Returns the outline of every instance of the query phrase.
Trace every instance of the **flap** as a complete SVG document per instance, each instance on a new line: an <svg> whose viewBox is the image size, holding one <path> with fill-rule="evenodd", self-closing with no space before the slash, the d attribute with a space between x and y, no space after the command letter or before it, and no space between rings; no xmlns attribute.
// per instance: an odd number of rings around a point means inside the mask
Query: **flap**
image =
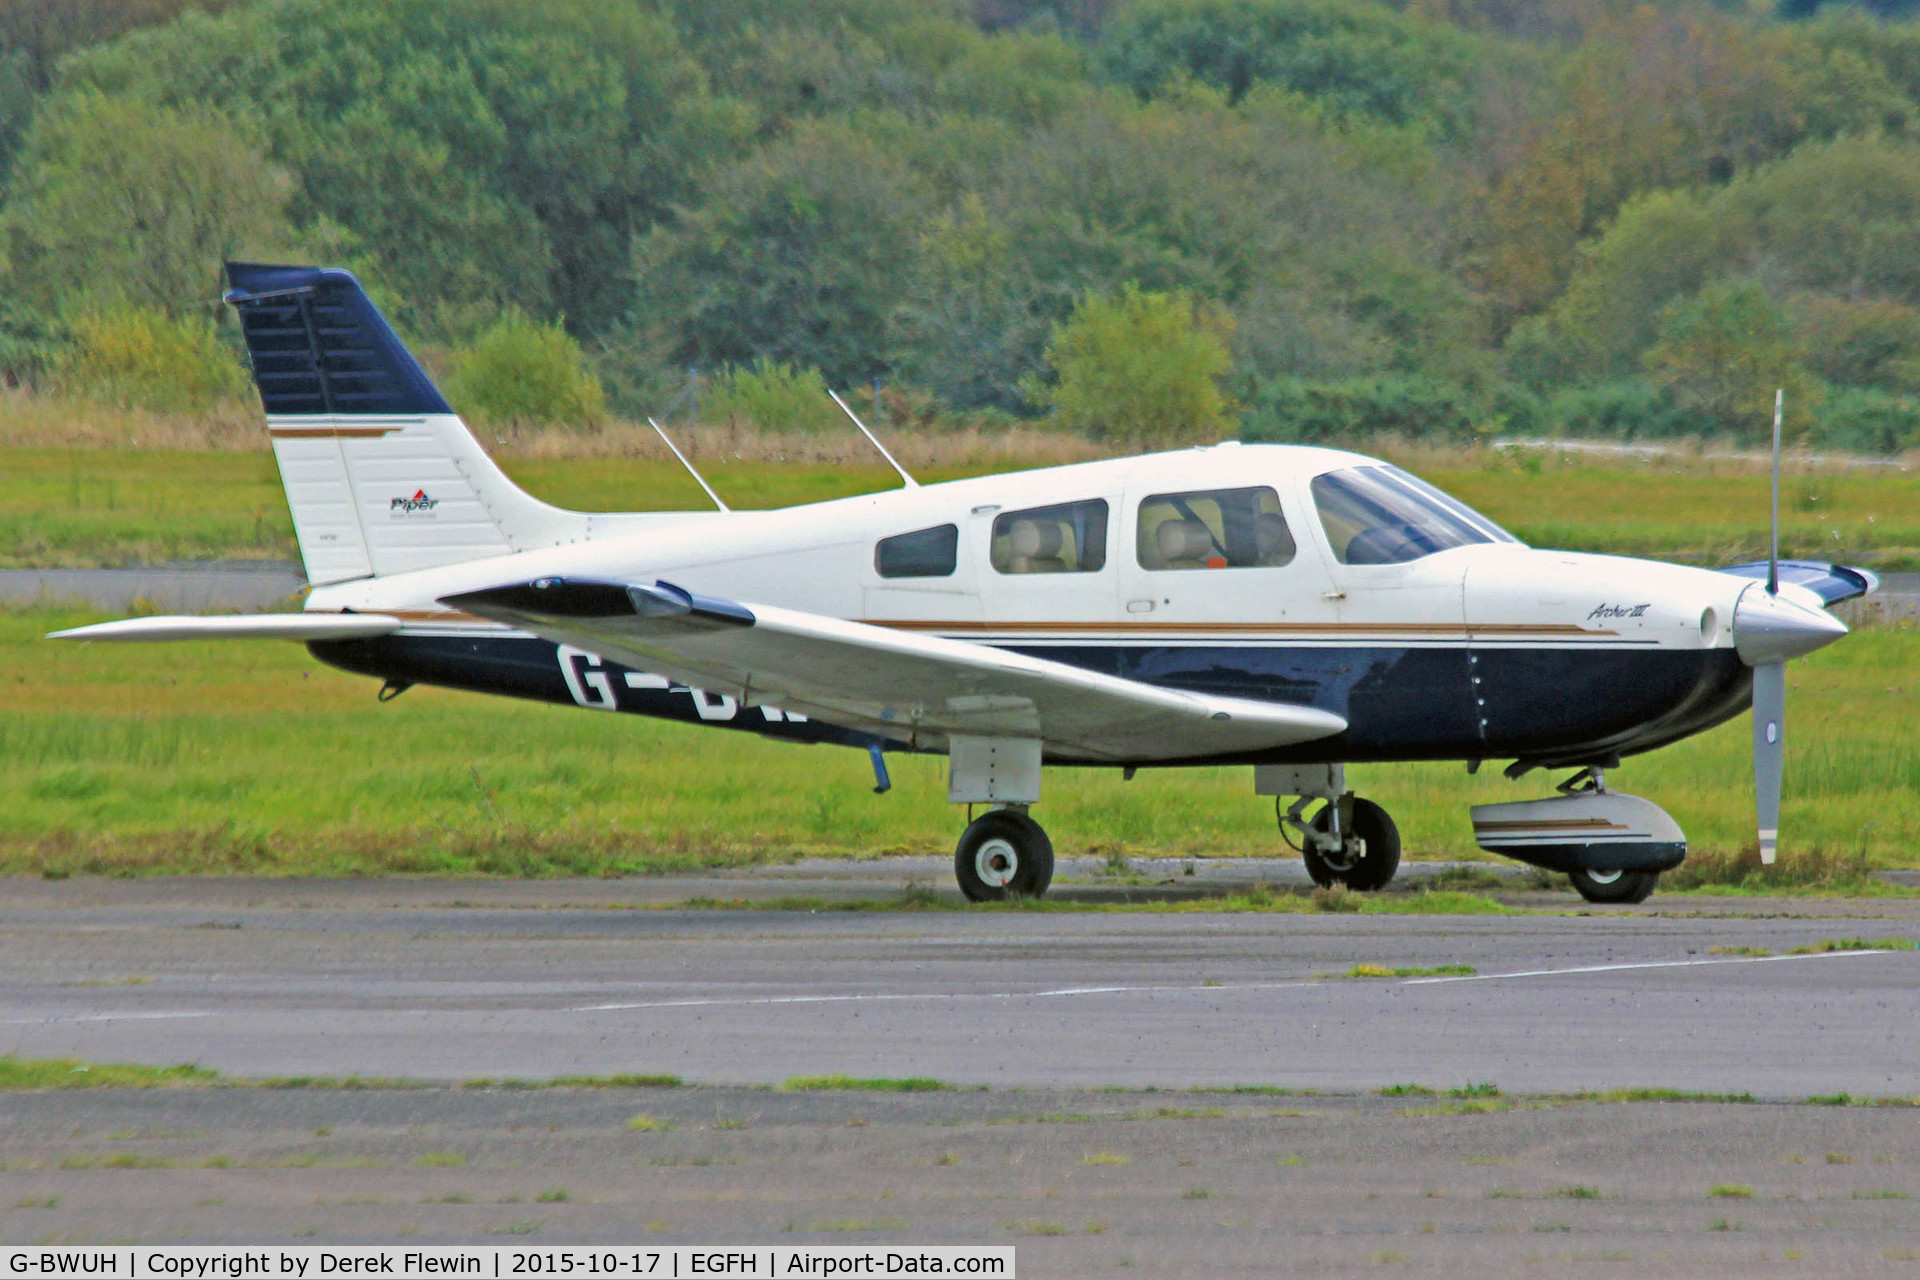
<svg viewBox="0 0 1920 1280"><path fill-rule="evenodd" d="M771 703L827 721L928 747L940 747L949 735L1037 738L1054 758L1112 761L1172 760L1265 749L1331 736L1346 729L1345 719L1317 709L1166 689L986 646L794 611L702 596L665 582L643 585L547 578L446 597L444 603L710 691L727 693L745 704Z"/></svg>

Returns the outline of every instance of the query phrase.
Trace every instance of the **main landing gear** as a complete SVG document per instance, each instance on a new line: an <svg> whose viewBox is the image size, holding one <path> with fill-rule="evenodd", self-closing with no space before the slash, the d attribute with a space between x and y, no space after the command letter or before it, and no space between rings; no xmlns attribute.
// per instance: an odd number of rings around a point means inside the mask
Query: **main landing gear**
<svg viewBox="0 0 1920 1280"><path fill-rule="evenodd" d="M949 802L991 805L985 814L971 820L960 838L955 854L955 875L963 895L972 903L1014 898L1044 895L1053 877L1054 851L1045 831L1027 814L1028 806L1039 799L1042 747L1037 739L976 737L955 735L949 738Z"/></svg>
<svg viewBox="0 0 1920 1280"><path fill-rule="evenodd" d="M1340 885L1359 892L1383 889L1395 876L1400 862L1400 834L1388 813L1379 805L1346 791L1343 765L1310 766L1256 766L1255 774L1256 793L1278 797L1297 796L1291 807L1277 811L1282 837L1302 853L1305 868L1313 881L1322 888ZM1322 805L1310 819L1304 814L1317 799Z"/></svg>
<svg viewBox="0 0 1920 1280"><path fill-rule="evenodd" d="M955 875L963 895L971 902L1004 900L1010 897L1039 897L1049 888L1054 868L1054 852L1049 838L1039 824L1028 815L1023 805L993 809L971 822L960 837L955 855Z"/></svg>
<svg viewBox="0 0 1920 1280"><path fill-rule="evenodd" d="M1350 795L1327 801L1309 823L1303 824L1291 814L1281 816L1283 837L1292 817L1292 824L1303 832L1302 856L1305 868L1315 884L1325 888L1338 884L1359 892L1383 889L1396 874L1400 858L1400 840L1396 825L1380 804Z"/></svg>

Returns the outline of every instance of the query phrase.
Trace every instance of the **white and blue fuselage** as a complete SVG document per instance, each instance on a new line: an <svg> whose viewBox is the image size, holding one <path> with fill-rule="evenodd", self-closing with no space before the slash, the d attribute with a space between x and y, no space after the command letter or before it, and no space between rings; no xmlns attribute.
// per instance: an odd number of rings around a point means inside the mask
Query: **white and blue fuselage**
<svg viewBox="0 0 1920 1280"><path fill-rule="evenodd" d="M406 628L377 640L316 642L324 661L393 681L441 684L807 737L823 733L698 690L658 688L591 655L446 608L439 600L505 582L550 578L672 582L702 593L1011 649L1148 684L1317 707L1347 720L1343 734L1243 758L1332 761L1519 758L1544 764L1581 763L1647 750L1730 718L1747 705L1747 669L1734 650L1732 618L1752 579L1645 560L1537 550L1373 458L1335 450L1281 445L1225 445L921 486L773 511L704 516L666 527L315 588L308 609L400 615ZM1068 555L1020 556L1011 542L1034 510ZM1236 513L1241 524L1285 525L1280 548L1231 547ZM941 556L888 564L889 541L919 536ZM1410 519L1356 528L1372 511ZM1194 759L1175 748L1155 764Z"/></svg>

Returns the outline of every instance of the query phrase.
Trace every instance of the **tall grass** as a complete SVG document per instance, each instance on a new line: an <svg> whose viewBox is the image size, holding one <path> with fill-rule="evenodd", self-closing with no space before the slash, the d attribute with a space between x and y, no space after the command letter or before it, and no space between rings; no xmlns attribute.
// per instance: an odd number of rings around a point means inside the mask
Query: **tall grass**
<svg viewBox="0 0 1920 1280"><path fill-rule="evenodd" d="M157 441L136 449L96 447L87 424L106 413L105 431L139 434L153 416L90 410L66 437L36 426L43 402L10 400L0 391L0 565L133 564L183 559L294 557L293 532L281 486L256 418L213 417L206 429L219 448L199 449ZM1765 468L1744 460L1685 454L1649 460L1424 447L1386 439L1363 447L1415 469L1538 546L1649 556L1712 564L1763 557L1767 540L1768 484ZM708 500L647 427L616 423L589 434L540 429L487 434L487 443L514 479L545 500L585 510L702 509ZM1790 555L1859 561L1884 568L1920 568L1920 474L1895 468L1822 467L1802 460L1790 468L1783 503L1783 549ZM719 426L676 428L676 437L730 505L744 509L783 506L893 488L900 482L851 427L838 434L771 435ZM1107 452L1101 445L1061 433L1019 427L888 433L890 445L921 480L932 481L1089 459ZM29 409L27 428L4 418L19 403Z"/></svg>
<svg viewBox="0 0 1920 1280"><path fill-rule="evenodd" d="M375 682L319 667L297 645L256 643L86 647L40 640L45 631L91 620L90 615L35 610L0 615L0 871L53 874L138 872L595 874L780 860L807 854L948 853L963 817L946 803L943 758L894 757L894 791L875 797L865 756L833 747L797 747L739 733L421 688L386 706L374 701ZM1867 866L1912 865L1920 842L1920 761L1912 726L1920 720L1920 631L1867 630L1792 666L1782 876L1834 883ZM1249 769L1143 770L1130 784L1111 770L1050 769L1040 813L1063 855L1282 855L1270 802L1253 797ZM1747 721L1743 718L1693 740L1626 762L1609 783L1662 803L1690 833L1695 864L1735 865L1754 838ZM1494 769L1469 778L1460 765L1354 766L1352 784L1394 813L1410 856L1475 857L1467 806L1545 794L1543 775L1508 783Z"/></svg>

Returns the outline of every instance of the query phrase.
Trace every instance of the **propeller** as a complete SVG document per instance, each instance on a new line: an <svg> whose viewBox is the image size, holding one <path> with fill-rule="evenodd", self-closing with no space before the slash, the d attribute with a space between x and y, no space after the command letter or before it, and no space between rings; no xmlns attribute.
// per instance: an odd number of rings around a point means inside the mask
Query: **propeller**
<svg viewBox="0 0 1920 1280"><path fill-rule="evenodd" d="M1778 828L1784 761L1785 670L1783 660L1759 665L1754 670L1752 719L1754 752L1754 775L1760 857L1764 866L1776 861ZM1784 388L1777 388L1772 426L1771 457L1769 570L1766 585L1767 593L1777 600L1779 588L1779 506Z"/></svg>
<svg viewBox="0 0 1920 1280"><path fill-rule="evenodd" d="M1785 698L1785 662L1771 662L1755 666L1753 674L1752 716L1753 720L1753 765L1760 855L1763 865L1775 863L1782 790Z"/></svg>
<svg viewBox="0 0 1920 1280"><path fill-rule="evenodd" d="M1777 389L1773 418L1770 551L1766 584L1748 587L1735 606L1734 643L1739 656L1753 669L1752 718L1754 779L1759 846L1762 864L1772 865L1776 858L1783 771L1786 661L1824 646L1848 632L1845 625L1822 608L1809 607L1779 593L1779 501L1783 392Z"/></svg>

